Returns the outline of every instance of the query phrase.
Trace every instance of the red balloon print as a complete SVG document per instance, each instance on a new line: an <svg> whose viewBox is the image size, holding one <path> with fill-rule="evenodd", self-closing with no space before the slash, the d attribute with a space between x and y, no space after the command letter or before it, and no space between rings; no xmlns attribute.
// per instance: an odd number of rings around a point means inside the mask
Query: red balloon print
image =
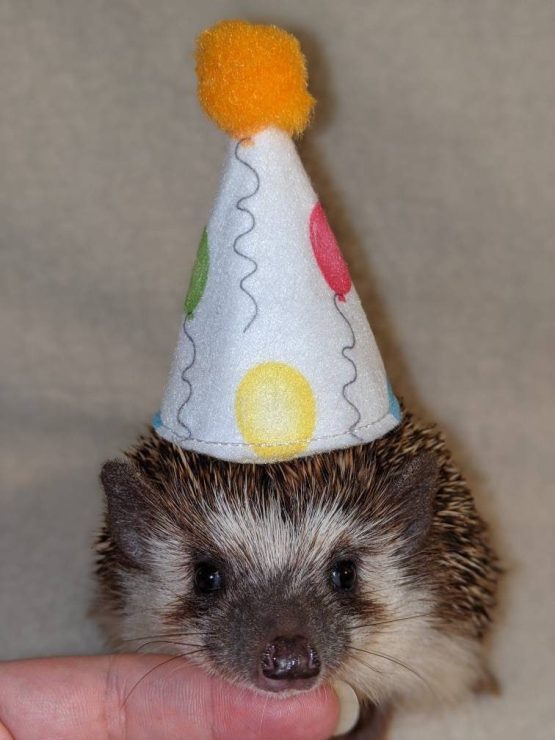
<svg viewBox="0 0 555 740"><path fill-rule="evenodd" d="M325 279L340 301L345 301L345 297L351 289L352 281L346 264L321 204L317 203L311 212L309 226L310 238L315 257L320 270Z"/></svg>

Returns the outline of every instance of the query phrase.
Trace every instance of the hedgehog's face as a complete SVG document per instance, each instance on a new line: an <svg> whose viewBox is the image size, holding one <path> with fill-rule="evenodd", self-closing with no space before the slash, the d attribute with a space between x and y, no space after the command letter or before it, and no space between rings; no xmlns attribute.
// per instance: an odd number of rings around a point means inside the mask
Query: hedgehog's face
<svg viewBox="0 0 555 740"><path fill-rule="evenodd" d="M315 557L306 551L298 534L285 528L278 534L274 516L258 520L256 533L250 539L244 529L240 538L234 535L236 546L231 554L222 555L221 544L207 551L193 553L189 561L190 584L185 600L186 622L198 630L206 647L206 656L211 666L227 677L261 689L276 691L310 688L342 664L349 639L349 628L360 609L370 610L358 587L357 561L339 551L323 547ZM221 526L230 524L229 511ZM269 556L277 560L270 568ZM278 549L285 546L287 552L278 553Z"/></svg>
<svg viewBox="0 0 555 740"><path fill-rule="evenodd" d="M378 601L370 597L364 588L364 553L347 534L349 528L345 516L336 510L316 507L291 515L275 498L263 508L252 507L245 501L213 507L206 513L204 537L187 552L188 583L181 607L173 616L173 622L181 620L198 631L206 648L205 656L212 667L229 678L270 691L310 688L341 666L345 659L351 631L362 613L370 620L381 615Z"/></svg>
<svg viewBox="0 0 555 740"><path fill-rule="evenodd" d="M260 689L274 691L305 689L339 676L377 699L391 681L415 680L409 669L405 677L401 665L422 649L422 639L429 639L429 604L426 590L415 586L414 572L407 586L407 561L414 567L420 556L431 522L431 502L438 470L429 455L417 457L394 477L381 477L366 466L362 478L356 467L356 454L340 452L305 461L258 467L216 463L200 468L198 455L187 476L159 485L147 484L128 463L107 463L102 474L109 505L108 526L114 549L122 611L121 637L152 650L182 654L227 678Z"/></svg>

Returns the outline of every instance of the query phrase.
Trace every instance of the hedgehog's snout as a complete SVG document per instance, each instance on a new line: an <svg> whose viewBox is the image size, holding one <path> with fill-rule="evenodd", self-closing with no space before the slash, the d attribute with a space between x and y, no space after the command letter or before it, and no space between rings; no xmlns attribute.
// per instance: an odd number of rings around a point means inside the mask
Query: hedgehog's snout
<svg viewBox="0 0 555 740"><path fill-rule="evenodd" d="M266 645L262 652L258 681L261 688L271 691L280 691L293 689L300 690L305 690L313 687L320 671L320 659L316 649L304 635L295 635L291 636L277 636Z"/></svg>

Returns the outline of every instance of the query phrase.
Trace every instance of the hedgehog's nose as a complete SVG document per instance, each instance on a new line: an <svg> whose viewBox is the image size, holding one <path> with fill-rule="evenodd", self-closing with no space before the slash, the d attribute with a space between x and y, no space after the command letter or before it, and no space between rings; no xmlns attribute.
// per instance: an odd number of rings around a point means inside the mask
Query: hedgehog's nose
<svg viewBox="0 0 555 740"><path fill-rule="evenodd" d="M265 688L274 691L290 689L308 689L312 687L320 670L320 660L316 650L304 636L298 635L291 637L277 637L271 642L267 644L262 654L261 665L262 682Z"/></svg>

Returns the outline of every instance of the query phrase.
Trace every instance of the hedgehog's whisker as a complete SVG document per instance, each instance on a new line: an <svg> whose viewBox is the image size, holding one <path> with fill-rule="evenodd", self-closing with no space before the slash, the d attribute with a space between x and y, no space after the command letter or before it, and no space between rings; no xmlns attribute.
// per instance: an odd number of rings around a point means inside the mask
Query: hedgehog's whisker
<svg viewBox="0 0 555 740"><path fill-rule="evenodd" d="M260 717L258 727L258 736L259 740L263 740L263 736L262 733L264 717L267 709L270 698L269 692L268 691L266 696L264 704L260 713Z"/></svg>
<svg viewBox="0 0 555 740"><path fill-rule="evenodd" d="M161 645L170 645L186 647L205 647L204 645L197 643L189 643L178 641L167 640L161 639L155 639L143 643L136 648L136 652L139 652L150 645L156 644Z"/></svg>
<svg viewBox="0 0 555 740"><path fill-rule="evenodd" d="M383 675L383 671L381 671L373 666L369 663L358 656L359 655L354 654L351 657L358 661L360 663L374 672Z"/></svg>
<svg viewBox="0 0 555 740"><path fill-rule="evenodd" d="M126 696L122 704L122 708L124 707L135 690L143 681L157 669L167 665L171 662L180 659L186 658L193 654L205 651L207 649L203 647L198 649L184 653L180 653L162 661L146 672L132 687Z"/></svg>
<svg viewBox="0 0 555 740"><path fill-rule="evenodd" d="M351 645L350 649L390 661L390 662L403 668L412 674L424 683L424 684L433 695L434 691L429 683L417 670L395 657L380 652L359 648Z"/></svg>
<svg viewBox="0 0 555 740"><path fill-rule="evenodd" d="M201 635L206 634L198 630L197 631L187 632L174 632L162 633L150 635L145 635L119 640L123 643L134 642L141 640L146 640L169 637L188 637L196 635Z"/></svg>
<svg viewBox="0 0 555 740"><path fill-rule="evenodd" d="M353 630L367 628L389 625L399 622L414 620L415 619L431 617L433 616L433 612L427 612L403 617L395 618L389 620L385 620L377 622L369 622L362 624L356 625L352 628Z"/></svg>

